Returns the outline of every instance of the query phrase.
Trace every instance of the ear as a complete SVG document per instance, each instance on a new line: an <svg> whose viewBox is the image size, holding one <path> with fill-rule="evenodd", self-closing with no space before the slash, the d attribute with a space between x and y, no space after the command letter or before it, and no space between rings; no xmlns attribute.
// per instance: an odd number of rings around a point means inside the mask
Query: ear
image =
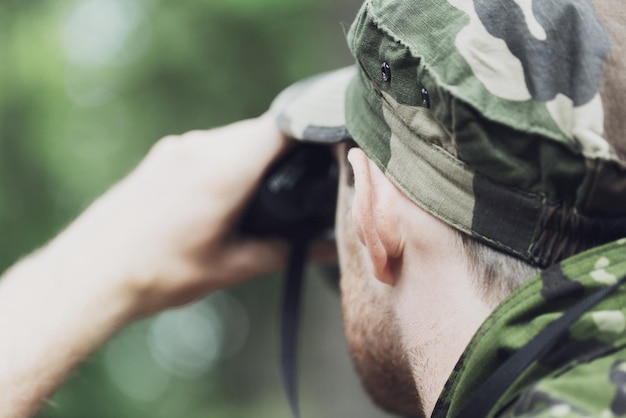
<svg viewBox="0 0 626 418"><path fill-rule="evenodd" d="M348 155L348 159L353 168L354 176L354 198L352 208L352 215L354 227L359 240L366 249L372 262L375 277L384 284L392 285L396 284L396 272L394 266L402 253L402 245L403 241L399 217L394 202L398 202L394 195L400 193L374 163L359 148L353 148Z"/></svg>

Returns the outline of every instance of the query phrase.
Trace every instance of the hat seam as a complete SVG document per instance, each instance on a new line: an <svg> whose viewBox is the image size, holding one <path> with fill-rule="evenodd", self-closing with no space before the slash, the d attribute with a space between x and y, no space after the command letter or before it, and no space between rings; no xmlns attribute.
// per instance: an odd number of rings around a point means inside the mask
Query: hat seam
<svg viewBox="0 0 626 418"><path fill-rule="evenodd" d="M368 0L366 4L366 9L370 14L372 18L372 22L376 25L376 27L390 37L397 43L407 49L411 54L411 55L415 57L413 53L413 49L408 44L404 42L390 29L386 26L378 19L376 14L372 8L372 1Z"/></svg>

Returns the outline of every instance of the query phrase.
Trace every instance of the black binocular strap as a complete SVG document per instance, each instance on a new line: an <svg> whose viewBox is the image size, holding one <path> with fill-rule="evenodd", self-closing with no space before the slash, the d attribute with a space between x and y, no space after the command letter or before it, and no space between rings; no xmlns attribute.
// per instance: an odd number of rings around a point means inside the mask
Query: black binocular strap
<svg viewBox="0 0 626 418"><path fill-rule="evenodd" d="M529 342L503 363L484 383L475 390L456 416L461 417L487 417L489 412L500 398L526 368L535 360L539 358L555 345L565 334L571 325L585 313L613 292L626 281L626 275L614 284L603 288L588 296L569 309L560 317L551 323L538 334Z"/></svg>
<svg viewBox="0 0 626 418"><path fill-rule="evenodd" d="M281 333L281 368L283 384L293 417L299 418L297 383L297 354L298 328L300 313L300 306L304 269L310 240L294 240L291 244L291 252L288 263L286 274L282 306Z"/></svg>

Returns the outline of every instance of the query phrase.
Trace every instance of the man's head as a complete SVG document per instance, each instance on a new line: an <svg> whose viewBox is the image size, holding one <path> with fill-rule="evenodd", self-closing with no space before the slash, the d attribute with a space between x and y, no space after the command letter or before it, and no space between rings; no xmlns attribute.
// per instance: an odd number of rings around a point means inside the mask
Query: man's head
<svg viewBox="0 0 626 418"><path fill-rule="evenodd" d="M568 0L560 2L367 0L347 36L357 62L354 78L348 70L311 82L308 97L281 114L279 120L286 134L302 139L329 142L352 137L359 148L350 155L356 185L343 184L338 211L338 237L343 273L344 306L349 342L367 386L378 401L408 413L419 397L433 399L432 388L442 388L441 375L460 352L445 348L455 340L463 347L494 305L539 269L583 250L626 235L626 119L622 116L626 103L626 55L620 49L626 42L621 1ZM328 123L318 99L345 97L345 111L333 107ZM435 369L437 376L419 375Z"/></svg>
<svg viewBox="0 0 626 418"><path fill-rule="evenodd" d="M524 262L493 250L463 235L422 209L404 195L359 148L351 148L348 158L349 144L340 144L337 155L340 161L340 178L337 220L337 237L342 274L341 288L347 339L355 365L367 390L375 401L385 409L404 415L421 416L438 393L431 393L440 389L460 353L455 345L465 346L478 326L494 306L514 288L533 275L537 270ZM436 358L431 358L434 351L438 352Z"/></svg>

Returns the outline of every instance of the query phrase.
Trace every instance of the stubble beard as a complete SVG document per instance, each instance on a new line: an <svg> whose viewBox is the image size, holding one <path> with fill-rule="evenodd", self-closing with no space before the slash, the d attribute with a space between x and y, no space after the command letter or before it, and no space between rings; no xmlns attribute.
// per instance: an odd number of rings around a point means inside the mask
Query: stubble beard
<svg viewBox="0 0 626 418"><path fill-rule="evenodd" d="M422 404L413 377L408 358L402 344L402 337L397 320L389 304L380 292L378 286L384 286L368 275L363 265L359 245L353 231L344 229L341 285L343 313L347 341L354 365L364 387L374 402L383 409L396 414L423 417ZM351 219L344 216L344 221Z"/></svg>

